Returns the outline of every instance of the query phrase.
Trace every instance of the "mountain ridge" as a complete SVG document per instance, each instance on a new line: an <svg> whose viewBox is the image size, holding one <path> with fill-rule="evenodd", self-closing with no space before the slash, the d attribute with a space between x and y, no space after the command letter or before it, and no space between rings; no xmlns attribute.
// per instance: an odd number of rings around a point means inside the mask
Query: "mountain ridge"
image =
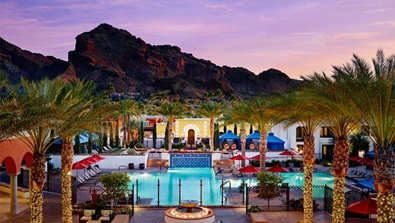
<svg viewBox="0 0 395 223"><path fill-rule="evenodd" d="M292 79L280 71L272 68L257 75L246 69L241 67L234 68L226 66L219 66L208 60L196 58L191 54L183 52L178 46L164 45L152 45L122 29L116 28L108 24L103 23L90 31L79 34L76 38L75 49L68 53L68 62L51 56L46 56L20 49L0 37L0 67L4 72L9 73L12 81L17 81L19 76L23 76L29 79L36 80L46 76L51 79L58 77L64 79L76 79L74 78L93 80L100 90L106 88L112 82L116 92L126 92L139 93L145 98L154 93L165 91L183 98L202 98L205 91L215 91L220 88L225 96L235 95L240 98L257 95L279 93L286 91L295 87L300 81Z"/></svg>

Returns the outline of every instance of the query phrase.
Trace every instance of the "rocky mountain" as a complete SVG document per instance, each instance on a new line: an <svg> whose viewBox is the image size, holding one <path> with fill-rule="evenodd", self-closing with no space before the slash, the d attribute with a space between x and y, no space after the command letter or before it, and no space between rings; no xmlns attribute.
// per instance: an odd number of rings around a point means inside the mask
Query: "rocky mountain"
<svg viewBox="0 0 395 223"><path fill-rule="evenodd" d="M257 75L243 68L220 67L207 60L195 58L192 54L184 53L178 46L162 45L155 46L147 43L124 30L115 28L107 24L102 24L92 30L81 34L77 36L75 50L69 52L69 62L52 57L48 57L22 50L0 38L0 69L11 75L13 81L24 75L30 79L37 79L47 76L51 78L59 76L66 79L81 78L92 80L102 89L107 87L111 82L114 86L116 92L128 92L139 93L144 96L163 91L167 91L173 94L177 94L181 97L202 98L205 91L215 91L220 88L226 96L233 95L241 97L282 92L297 85L298 81L290 78L279 70L270 69Z"/></svg>

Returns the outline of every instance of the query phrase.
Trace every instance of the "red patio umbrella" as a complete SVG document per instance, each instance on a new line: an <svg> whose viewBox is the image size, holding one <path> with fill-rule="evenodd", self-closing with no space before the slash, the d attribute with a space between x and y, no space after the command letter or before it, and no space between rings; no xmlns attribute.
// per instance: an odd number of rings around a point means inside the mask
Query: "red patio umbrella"
<svg viewBox="0 0 395 223"><path fill-rule="evenodd" d="M369 198L364 200L350 204L348 208L345 210L349 211L362 214L377 214L377 201L373 199Z"/></svg>
<svg viewBox="0 0 395 223"><path fill-rule="evenodd" d="M244 160L248 160L248 158L239 154L240 155L235 156L229 159L234 160L240 160L238 161ZM239 165L237 166L240 166L240 162Z"/></svg>
<svg viewBox="0 0 395 223"><path fill-rule="evenodd" d="M106 158L102 156L99 155L99 154L95 154L90 157L94 157L99 160L103 160Z"/></svg>
<svg viewBox="0 0 395 223"><path fill-rule="evenodd" d="M229 159L234 160L248 160L248 158L239 154L240 155L235 156Z"/></svg>
<svg viewBox="0 0 395 223"><path fill-rule="evenodd" d="M349 157L349 160L352 161L357 161L357 162L362 159L361 157L357 156L352 156L354 157Z"/></svg>
<svg viewBox="0 0 395 223"><path fill-rule="evenodd" d="M272 172L288 172L290 171L278 165L275 166L271 167L267 169L267 171Z"/></svg>
<svg viewBox="0 0 395 223"><path fill-rule="evenodd" d="M102 160L102 159L96 156L93 156L93 155L85 159L90 160L91 160L95 162L98 162Z"/></svg>
<svg viewBox="0 0 395 223"><path fill-rule="evenodd" d="M278 155L285 156L287 156L288 159L288 156L293 156L297 155L297 154L289 150L287 150L283 152Z"/></svg>
<svg viewBox="0 0 395 223"><path fill-rule="evenodd" d="M358 162L366 165L367 164L373 161L371 160L373 159L366 158L362 158L364 159L360 159Z"/></svg>
<svg viewBox="0 0 395 223"><path fill-rule="evenodd" d="M260 154L259 154L257 155L256 155L252 157L248 158L251 160L260 160ZM270 159L266 156L265 155L265 160L269 160Z"/></svg>
<svg viewBox="0 0 395 223"><path fill-rule="evenodd" d="M253 166L250 165L239 169L238 171L240 172L249 173L255 173L260 171L261 170Z"/></svg>
<svg viewBox="0 0 395 223"><path fill-rule="evenodd" d="M76 170L83 169L87 168L89 165L83 164L85 163L77 162L72 165L72 169Z"/></svg>
<svg viewBox="0 0 395 223"><path fill-rule="evenodd" d="M86 158L82 160L78 161L86 165L88 165L88 166L97 162L94 158L92 159L91 157L87 157L89 158Z"/></svg>

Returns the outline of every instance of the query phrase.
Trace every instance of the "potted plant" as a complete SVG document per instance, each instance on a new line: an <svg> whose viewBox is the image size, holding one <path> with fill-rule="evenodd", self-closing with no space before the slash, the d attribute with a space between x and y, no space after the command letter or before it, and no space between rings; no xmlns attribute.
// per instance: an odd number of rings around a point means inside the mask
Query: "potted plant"
<svg viewBox="0 0 395 223"><path fill-rule="evenodd" d="M134 163L129 163L128 166L129 169L134 169Z"/></svg>

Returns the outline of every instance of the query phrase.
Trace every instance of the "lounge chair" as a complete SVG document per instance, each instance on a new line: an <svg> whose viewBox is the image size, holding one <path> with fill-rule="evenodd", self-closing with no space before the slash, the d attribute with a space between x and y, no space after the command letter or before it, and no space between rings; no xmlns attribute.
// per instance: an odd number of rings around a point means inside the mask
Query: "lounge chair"
<svg viewBox="0 0 395 223"><path fill-rule="evenodd" d="M231 153L226 149L223 149L221 152L221 158L225 156L226 155L227 155L229 159Z"/></svg>
<svg viewBox="0 0 395 223"><path fill-rule="evenodd" d="M357 177L353 178L353 180L358 182L366 180L372 178L373 176L369 174L366 174L362 177Z"/></svg>
<svg viewBox="0 0 395 223"><path fill-rule="evenodd" d="M222 169L222 173L233 173L233 170L237 168L236 167L234 164L232 165L228 168Z"/></svg>
<svg viewBox="0 0 395 223"><path fill-rule="evenodd" d="M289 164L288 162L290 172L296 172L297 168L295 168L294 163L290 162Z"/></svg>
<svg viewBox="0 0 395 223"><path fill-rule="evenodd" d="M233 178L234 177L242 177L242 173L238 171L238 170L234 165L232 173Z"/></svg>

